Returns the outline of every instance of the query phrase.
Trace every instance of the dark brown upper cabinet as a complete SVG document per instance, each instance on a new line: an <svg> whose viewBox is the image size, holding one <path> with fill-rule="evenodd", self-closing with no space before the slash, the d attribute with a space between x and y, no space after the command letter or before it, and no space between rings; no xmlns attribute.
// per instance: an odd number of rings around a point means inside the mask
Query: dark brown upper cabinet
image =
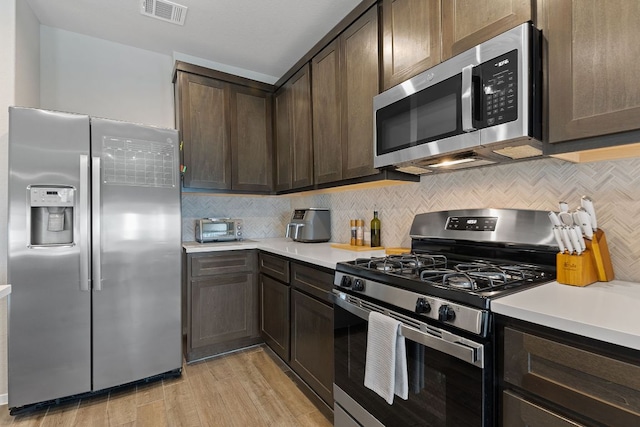
<svg viewBox="0 0 640 427"><path fill-rule="evenodd" d="M275 147L276 158L275 183L276 192L306 187L313 184L313 154L312 131L310 64L305 64L302 69L289 79L278 91L275 96L275 132L276 136Z"/></svg>
<svg viewBox="0 0 640 427"><path fill-rule="evenodd" d="M458 0L442 0L442 60L450 58L525 22L532 20L534 11L535 1L529 0L476 0L472 1Z"/></svg>
<svg viewBox="0 0 640 427"><path fill-rule="evenodd" d="M640 127L640 85L637 80L640 73L640 46L637 42L640 17L640 1L617 1L614 7L600 7L599 3L567 1L548 2L546 27L544 31L548 54L548 120L549 142L556 143L636 130Z"/></svg>
<svg viewBox="0 0 640 427"><path fill-rule="evenodd" d="M377 7L372 7L339 36L312 59L312 90L314 174L315 183L319 184L370 175L378 172L373 166L373 98L378 92L379 87L378 58L378 24Z"/></svg>
<svg viewBox="0 0 640 427"><path fill-rule="evenodd" d="M183 187L246 193L270 193L273 189L272 86L177 61L174 79L175 86L176 126L180 132L183 145L182 162L186 167L183 179Z"/></svg>
<svg viewBox="0 0 640 427"><path fill-rule="evenodd" d="M383 91L404 81L437 64L441 61L441 0L382 0L382 57Z"/></svg>
<svg viewBox="0 0 640 427"><path fill-rule="evenodd" d="M176 127L180 130L183 143L183 164L187 166L183 179L184 187L224 190L231 190L231 149L229 119L229 97L224 82L202 76L184 72L178 72L175 88L176 94Z"/></svg>

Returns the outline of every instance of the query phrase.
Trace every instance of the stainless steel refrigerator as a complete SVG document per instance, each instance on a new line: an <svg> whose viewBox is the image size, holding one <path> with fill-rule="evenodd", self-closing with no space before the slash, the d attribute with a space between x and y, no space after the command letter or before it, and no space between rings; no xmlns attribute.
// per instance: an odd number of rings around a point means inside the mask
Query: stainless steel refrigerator
<svg viewBox="0 0 640 427"><path fill-rule="evenodd" d="M13 289L9 301L8 372L8 404L15 410L32 404L100 390L164 374L179 375L181 367L180 273L181 265L181 237L178 135L176 131L80 115L25 108L11 107L9 112L9 185L8 276Z"/></svg>

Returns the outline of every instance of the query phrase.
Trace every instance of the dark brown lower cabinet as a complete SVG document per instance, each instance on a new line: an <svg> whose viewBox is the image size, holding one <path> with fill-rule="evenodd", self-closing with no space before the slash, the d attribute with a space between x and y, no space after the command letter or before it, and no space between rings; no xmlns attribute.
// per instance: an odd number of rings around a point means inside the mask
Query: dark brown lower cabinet
<svg viewBox="0 0 640 427"><path fill-rule="evenodd" d="M273 279L261 273L260 281L261 309L260 332L266 344L279 356L285 361L289 362L290 334L290 289L289 285Z"/></svg>
<svg viewBox="0 0 640 427"><path fill-rule="evenodd" d="M258 315L259 296L256 269L256 251L246 251L230 251L195 254L185 254L187 270L185 288L185 318L187 322L185 356L187 362L262 342L259 332Z"/></svg>
<svg viewBox="0 0 640 427"><path fill-rule="evenodd" d="M501 421L503 426L636 426L640 425L640 351L614 345L535 325L498 316L498 350L499 357Z"/></svg>
<svg viewBox="0 0 640 427"><path fill-rule="evenodd" d="M333 308L295 289L292 291L291 354L291 367L327 404L331 405L333 401L332 393L333 375Z"/></svg>
<svg viewBox="0 0 640 427"><path fill-rule="evenodd" d="M296 263L291 263L291 347L290 366L324 401L328 406L333 407L334 352L333 347L333 307L330 296L333 285L333 271Z"/></svg>
<svg viewBox="0 0 640 427"><path fill-rule="evenodd" d="M315 393L318 407L322 410L332 408L333 404L334 355L333 350L333 307L330 296L333 285L334 270L293 261L287 258L261 252L259 257L261 308L260 327L262 336L266 344L291 367L293 371L313 393L304 392L309 396Z"/></svg>

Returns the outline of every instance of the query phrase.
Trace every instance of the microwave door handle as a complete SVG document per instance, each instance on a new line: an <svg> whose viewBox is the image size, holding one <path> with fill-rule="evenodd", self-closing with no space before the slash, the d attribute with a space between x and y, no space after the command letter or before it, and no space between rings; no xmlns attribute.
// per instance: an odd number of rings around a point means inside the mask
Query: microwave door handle
<svg viewBox="0 0 640 427"><path fill-rule="evenodd" d="M465 132L470 132L475 130L473 123L473 65L468 65L462 69L461 114L462 112L462 130Z"/></svg>

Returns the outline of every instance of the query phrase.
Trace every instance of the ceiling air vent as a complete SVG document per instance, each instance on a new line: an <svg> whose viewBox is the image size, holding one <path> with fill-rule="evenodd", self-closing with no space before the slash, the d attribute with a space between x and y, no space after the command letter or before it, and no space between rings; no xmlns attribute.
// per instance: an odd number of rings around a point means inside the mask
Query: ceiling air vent
<svg viewBox="0 0 640 427"><path fill-rule="evenodd" d="M141 0L141 14L165 21L181 25L183 25L186 17L187 7L165 0Z"/></svg>

